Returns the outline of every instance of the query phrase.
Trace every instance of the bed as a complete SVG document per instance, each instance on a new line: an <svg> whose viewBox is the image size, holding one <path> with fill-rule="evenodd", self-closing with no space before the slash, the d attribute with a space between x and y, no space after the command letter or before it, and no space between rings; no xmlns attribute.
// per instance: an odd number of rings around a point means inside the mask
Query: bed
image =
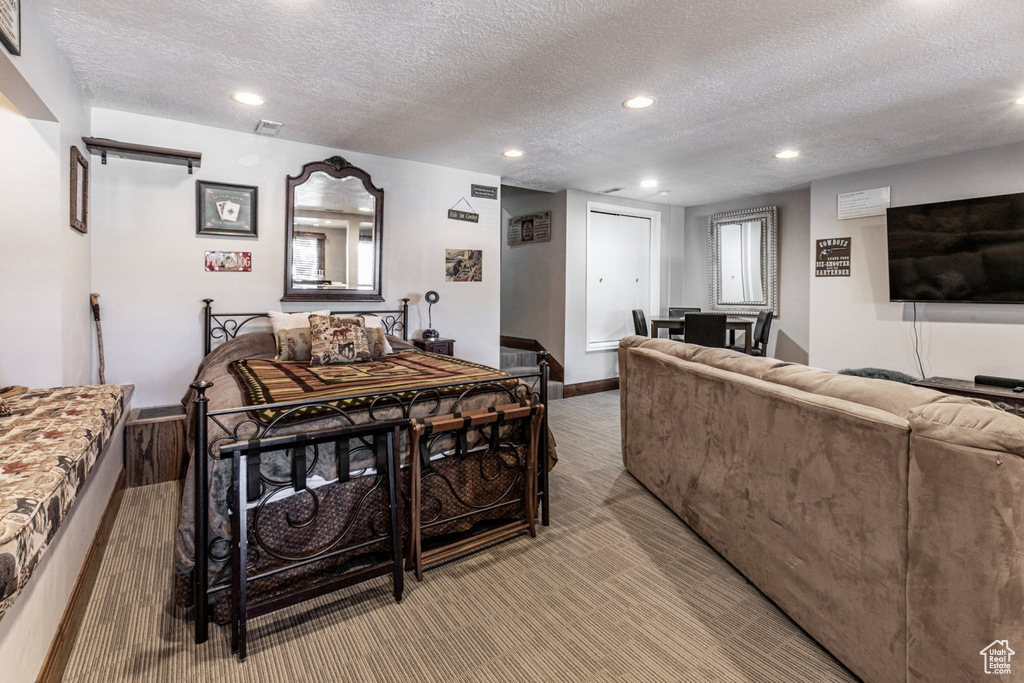
<svg viewBox="0 0 1024 683"><path fill-rule="evenodd" d="M407 343L408 299L397 310L332 312L348 316L366 314L379 317L396 352L376 360L341 366L312 366L307 363L274 361L275 345L271 333L255 330L268 314L215 313L208 298L203 309L205 354L186 398L189 462L175 547L176 603L195 606L197 643L206 639L209 612L217 622L229 622L230 544L231 515L227 506L233 484L231 460L223 455L247 448L252 452L248 473L247 536L251 549L249 570L274 575L253 593L268 601L278 600L287 587L336 575L389 550L388 534L381 527L387 506L380 456L365 440L336 438L342 426L375 423L399 427L398 447L407 481L408 425L411 419L490 408L506 404L547 403L547 362L534 375L518 376L463 360L420 352ZM466 454L485 452L488 441L518 439L521 434L469 429L453 439L432 441L426 457L431 459L458 452L461 458L447 458L442 466L451 468L450 483L432 501L439 508L466 508L465 520L437 526L431 533L450 534L516 512L508 507L485 512L474 501L512 500L527 489L517 468L493 462L477 471L463 463ZM545 438L537 452L539 473L535 488L543 525L549 524L548 471L555 454Z"/></svg>

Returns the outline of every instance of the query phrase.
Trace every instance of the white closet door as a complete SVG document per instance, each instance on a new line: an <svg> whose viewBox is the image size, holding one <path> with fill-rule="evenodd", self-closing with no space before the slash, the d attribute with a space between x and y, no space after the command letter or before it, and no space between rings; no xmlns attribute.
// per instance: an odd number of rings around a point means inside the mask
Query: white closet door
<svg viewBox="0 0 1024 683"><path fill-rule="evenodd" d="M646 318L650 319L651 283L651 218L621 215L591 211L589 216L587 250L587 350L614 347L622 337L633 334L632 309L643 309Z"/></svg>

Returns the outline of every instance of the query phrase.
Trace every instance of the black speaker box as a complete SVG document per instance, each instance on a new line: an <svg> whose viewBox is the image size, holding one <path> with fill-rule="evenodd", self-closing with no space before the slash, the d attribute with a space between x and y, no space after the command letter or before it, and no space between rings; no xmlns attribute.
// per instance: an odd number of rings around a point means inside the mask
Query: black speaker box
<svg viewBox="0 0 1024 683"><path fill-rule="evenodd" d="M980 384L1011 388L1024 387L1024 379L1018 379L994 376L977 375L974 380L976 384Z"/></svg>

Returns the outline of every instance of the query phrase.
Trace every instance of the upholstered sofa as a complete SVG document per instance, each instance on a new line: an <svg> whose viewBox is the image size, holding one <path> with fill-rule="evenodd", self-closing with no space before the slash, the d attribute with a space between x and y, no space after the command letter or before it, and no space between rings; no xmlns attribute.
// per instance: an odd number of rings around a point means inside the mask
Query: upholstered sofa
<svg viewBox="0 0 1024 683"><path fill-rule="evenodd" d="M660 339L632 336L621 341L619 349L623 458L626 469L854 673L869 682L972 680L984 677L983 649L997 639L1022 652L1019 668L1024 670L1024 539L1024 420L987 404L895 382L840 375L801 365Z"/></svg>

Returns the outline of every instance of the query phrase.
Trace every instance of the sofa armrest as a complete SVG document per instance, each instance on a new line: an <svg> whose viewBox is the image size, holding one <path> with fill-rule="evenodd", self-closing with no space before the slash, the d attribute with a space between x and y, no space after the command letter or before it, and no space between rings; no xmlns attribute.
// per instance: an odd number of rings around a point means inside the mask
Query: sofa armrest
<svg viewBox="0 0 1024 683"><path fill-rule="evenodd" d="M1017 651L1024 642L1024 460L1005 447L1011 446L997 430L986 435L952 431L966 427L934 424L931 432L913 415L908 480L907 666L908 681L976 680L984 677L981 650L996 640L1007 640ZM1001 411L976 407L959 419L988 418L995 422L1024 421L1012 415L982 415ZM999 449L985 449L956 441L973 440L975 444L989 438Z"/></svg>

